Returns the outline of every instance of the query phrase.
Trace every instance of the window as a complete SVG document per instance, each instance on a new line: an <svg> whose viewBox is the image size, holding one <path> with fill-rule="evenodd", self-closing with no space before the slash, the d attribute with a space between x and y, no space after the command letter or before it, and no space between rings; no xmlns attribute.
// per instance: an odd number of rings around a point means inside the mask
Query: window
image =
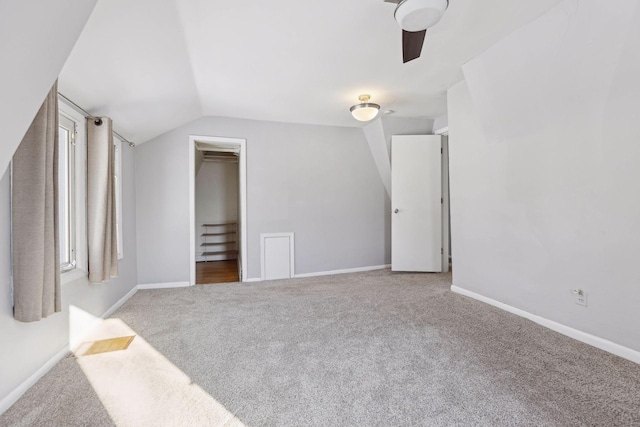
<svg viewBox="0 0 640 427"><path fill-rule="evenodd" d="M58 169L58 215L62 282L67 283L86 275L88 262L86 224L86 127L84 114L80 113L64 102L59 101L59 122Z"/></svg>
<svg viewBox="0 0 640 427"><path fill-rule="evenodd" d="M77 264L76 255L76 232L75 183L76 171L75 152L77 128L76 122L66 116L61 114L59 118L58 172L58 194L59 200L58 204L59 224L60 253L61 271L63 272L71 270L75 268Z"/></svg>

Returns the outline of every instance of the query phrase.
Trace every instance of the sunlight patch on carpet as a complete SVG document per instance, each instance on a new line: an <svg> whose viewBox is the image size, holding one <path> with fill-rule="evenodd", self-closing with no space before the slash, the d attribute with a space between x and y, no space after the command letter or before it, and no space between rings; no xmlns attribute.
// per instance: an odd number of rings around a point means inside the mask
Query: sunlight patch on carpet
<svg viewBox="0 0 640 427"><path fill-rule="evenodd" d="M128 341L127 351L113 351L101 352L87 358L80 347L75 352L78 363L105 408L116 425L120 427L189 425L194 426L205 425L231 427L243 427L244 425L239 419L177 367L120 319L111 318L104 321L86 338L91 347L109 346L109 341Z"/></svg>
<svg viewBox="0 0 640 427"><path fill-rule="evenodd" d="M78 352L83 356L126 350L135 337L135 335L127 336L107 339L84 343ZM81 351L83 347L88 347L85 351Z"/></svg>

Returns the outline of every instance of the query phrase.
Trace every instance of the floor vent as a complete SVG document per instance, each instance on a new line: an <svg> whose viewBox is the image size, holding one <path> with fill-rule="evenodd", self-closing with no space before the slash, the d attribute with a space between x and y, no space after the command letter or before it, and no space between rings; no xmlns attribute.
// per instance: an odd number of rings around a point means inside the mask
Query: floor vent
<svg viewBox="0 0 640 427"><path fill-rule="evenodd" d="M81 346L88 349L85 351L79 353L83 356L93 355L98 354L117 351L126 350L129 346L135 336L127 336L123 337L120 337L108 339L85 343Z"/></svg>

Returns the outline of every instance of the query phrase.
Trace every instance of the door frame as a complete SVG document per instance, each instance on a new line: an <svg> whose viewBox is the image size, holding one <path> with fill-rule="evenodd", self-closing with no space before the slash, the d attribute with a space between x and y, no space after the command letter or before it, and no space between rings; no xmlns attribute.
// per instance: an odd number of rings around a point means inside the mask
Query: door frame
<svg viewBox="0 0 640 427"><path fill-rule="evenodd" d="M239 192L240 210L239 215L240 229L240 251L239 251L241 270L239 276L241 282L247 282L248 247L247 224L247 154L246 139L210 136L189 135L189 189L190 253L190 285L194 286L196 282L196 255L195 246L196 242L195 235L196 226L195 221L195 146L197 142L229 145L234 146L239 148L239 156L238 160L239 170Z"/></svg>
<svg viewBox="0 0 640 427"><path fill-rule="evenodd" d="M434 134L442 136L442 177L443 191L442 189L443 199L442 213L443 221L443 234L442 238L443 244L443 272L449 272L450 268L451 254L451 220L450 197L450 182L449 159L449 127L446 126L434 131Z"/></svg>

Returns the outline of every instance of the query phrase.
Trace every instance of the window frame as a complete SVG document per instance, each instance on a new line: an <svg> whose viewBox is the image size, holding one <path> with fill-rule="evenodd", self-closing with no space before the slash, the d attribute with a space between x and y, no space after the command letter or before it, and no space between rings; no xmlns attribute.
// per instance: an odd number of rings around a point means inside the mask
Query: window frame
<svg viewBox="0 0 640 427"><path fill-rule="evenodd" d="M71 198L73 201L70 205L70 212L74 219L75 225L70 234L74 236L75 256L75 265L71 268L65 269L61 268L61 282L65 284L88 276L88 249L86 216L87 166L86 157L87 153L86 138L86 124L85 115L59 97L58 104L60 117L74 122L75 128L73 151L74 179L71 187L73 190Z"/></svg>

